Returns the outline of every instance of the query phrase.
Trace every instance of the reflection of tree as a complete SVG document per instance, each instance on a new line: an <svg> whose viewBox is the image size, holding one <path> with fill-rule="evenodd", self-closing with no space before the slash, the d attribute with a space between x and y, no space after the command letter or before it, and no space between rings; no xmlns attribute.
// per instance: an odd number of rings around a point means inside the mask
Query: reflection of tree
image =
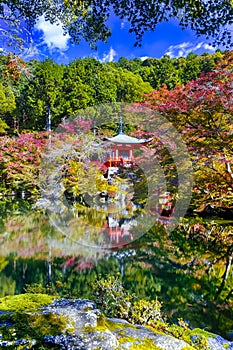
<svg viewBox="0 0 233 350"><path fill-rule="evenodd" d="M3 297L9 295L15 295L16 283L12 277L13 276L6 276L5 274L1 274L0 279L0 297Z"/></svg>
<svg viewBox="0 0 233 350"><path fill-rule="evenodd" d="M230 265L232 246L231 228L216 224L212 230L209 223L197 224L188 221L169 234L160 226L155 227L137 241L129 245L125 251L124 268L124 282L129 289L149 299L159 294L164 303L164 308L173 320L180 316L190 320L193 326L200 326L203 322L214 330L220 328L223 333L230 328L232 313L231 307L232 303L232 269ZM127 252L134 248L134 253L131 257L127 257ZM225 236L225 242L222 241Z"/></svg>
<svg viewBox="0 0 233 350"><path fill-rule="evenodd" d="M216 224L213 230L208 223L184 222L173 232L169 233L160 225L153 228L146 234L122 249L108 254L89 247L86 248L75 243L50 226L48 218L42 213L35 211L29 214L28 210L20 215L18 211L9 216L5 227L0 232L9 232L7 237L2 234L1 255L2 276L1 283L1 293L20 293L27 284L41 283L45 288L47 281L49 251L51 248L51 281L60 294L90 297L92 293L88 284L101 274L115 274L121 270L125 287L141 297L148 299L154 299L157 295L162 302L164 311L172 321L181 316L190 321L193 326L207 326L219 330L224 334L226 329L230 329L232 296L232 277L230 263L232 244L230 227ZM24 241L27 237L27 233L31 243L27 251ZM39 241L41 251L36 250Z"/></svg>

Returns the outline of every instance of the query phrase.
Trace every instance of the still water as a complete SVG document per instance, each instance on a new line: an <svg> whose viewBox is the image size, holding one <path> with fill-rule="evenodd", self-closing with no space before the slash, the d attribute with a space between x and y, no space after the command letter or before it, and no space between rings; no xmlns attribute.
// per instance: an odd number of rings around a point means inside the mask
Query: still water
<svg viewBox="0 0 233 350"><path fill-rule="evenodd" d="M144 299L158 299L163 302L163 310L168 322L176 322L178 318L182 318L193 327L199 327L219 334L231 340L233 339L232 284L232 266L229 267L226 285L221 289L226 263L222 251L215 251L207 252L206 247L202 247L197 238L191 243L187 238L187 233L175 230L169 233L160 225L156 225L139 239L133 240L128 236L128 244L115 246L111 249L99 249L91 244L82 244L73 236L69 236L51 224L51 218L28 201L15 201L1 200L0 205L1 212L0 225L0 297L21 293L27 285L39 283L44 286L51 284L55 285L60 294L89 298L92 292L89 283L100 275L121 273L124 287ZM99 220L99 227L106 227L106 217L99 218L93 217L90 211L90 220ZM110 242L118 237L109 236L109 230L104 230Z"/></svg>

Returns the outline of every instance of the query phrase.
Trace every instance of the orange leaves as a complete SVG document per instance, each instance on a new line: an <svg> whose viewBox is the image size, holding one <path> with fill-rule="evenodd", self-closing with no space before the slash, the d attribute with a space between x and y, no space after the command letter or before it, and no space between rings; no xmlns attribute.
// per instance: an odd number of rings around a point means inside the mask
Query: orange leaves
<svg viewBox="0 0 233 350"><path fill-rule="evenodd" d="M9 54L7 58L6 73L7 77L17 81L19 80L22 73L27 74L25 75L30 76L30 72L25 63L22 59L17 56L10 54Z"/></svg>

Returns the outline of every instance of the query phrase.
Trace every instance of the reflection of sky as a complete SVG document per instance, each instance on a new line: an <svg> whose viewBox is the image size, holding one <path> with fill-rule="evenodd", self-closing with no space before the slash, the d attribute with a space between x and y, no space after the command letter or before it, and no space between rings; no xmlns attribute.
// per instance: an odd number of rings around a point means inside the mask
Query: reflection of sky
<svg viewBox="0 0 233 350"><path fill-rule="evenodd" d="M24 59L45 59L47 56L53 59L58 63L68 63L72 60L89 56L94 57L104 62L117 60L121 57L126 57L130 59L136 58L155 57L159 58L168 53L172 57L186 56L191 52L199 54L206 52L213 53L215 50L207 41L204 37L197 38L191 30L182 30L175 21L159 24L155 32L148 31L144 36L141 47L134 47L135 39L134 34L128 34L129 24L111 15L109 22L112 31L112 35L106 44L102 43L98 43L98 50L92 50L87 43L83 41L78 45L71 45L69 35L64 35L60 24L51 24L45 21L43 17L38 20L34 29L31 33L33 41L23 53L22 55Z"/></svg>

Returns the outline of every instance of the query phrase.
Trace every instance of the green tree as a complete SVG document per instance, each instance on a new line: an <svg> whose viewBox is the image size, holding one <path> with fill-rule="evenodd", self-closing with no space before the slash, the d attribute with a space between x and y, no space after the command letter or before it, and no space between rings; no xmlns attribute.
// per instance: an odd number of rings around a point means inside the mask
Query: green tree
<svg viewBox="0 0 233 350"><path fill-rule="evenodd" d="M10 86L4 86L0 81L0 97L1 101L0 108L0 114L3 115L9 112L12 112L15 108L15 99L14 94Z"/></svg>
<svg viewBox="0 0 233 350"><path fill-rule="evenodd" d="M8 127L7 123L6 122L7 118L10 113L13 113L16 107L15 100L15 96L13 92L11 87L9 85L5 86L0 82L0 102L1 100L0 109L0 132L5 132Z"/></svg>
<svg viewBox="0 0 233 350"><path fill-rule="evenodd" d="M215 50L217 51L213 54L204 53L200 56L198 56L198 57L200 61L200 66L201 72L205 73L209 72L213 70L215 65L220 61L223 55L223 53L219 50Z"/></svg>
<svg viewBox="0 0 233 350"><path fill-rule="evenodd" d="M93 58L77 59L69 64L69 70L74 72L71 74L75 74L74 79L78 79L75 76L80 78L83 84L88 87L87 91L89 91L90 96L90 100L88 105L92 105L102 103L114 102L116 99L116 88L113 75L111 66L100 62Z"/></svg>
<svg viewBox="0 0 233 350"><path fill-rule="evenodd" d="M22 99L19 107L22 115L26 116L27 123L25 127L37 130L44 130L46 123L46 119L50 111L51 115L52 124L57 125L60 121L60 101L63 83L63 71L64 67L55 63L53 60L47 59L42 62L36 62L33 66L31 78L25 88L21 95Z"/></svg>
<svg viewBox="0 0 233 350"><path fill-rule="evenodd" d="M156 71L156 75L158 76L160 81L160 85L162 85L164 82L170 89L175 87L180 82L177 71L174 64L174 60L172 59L167 55L166 55L160 59L160 67L158 67Z"/></svg>
<svg viewBox="0 0 233 350"><path fill-rule="evenodd" d="M186 63L184 67L181 75L181 79L182 83L186 83L191 80L196 79L199 77L201 71L200 60L198 59L198 55L194 54L195 53L191 53L187 56L186 61Z"/></svg>
<svg viewBox="0 0 233 350"><path fill-rule="evenodd" d="M93 99L92 94L93 92L91 88L88 84L83 83L77 71L77 67L76 67L75 63L71 63L69 66L65 67L64 72L63 81L62 94L60 102L60 106L61 116L66 117L71 116L76 113L79 109L84 108L93 103Z"/></svg>
<svg viewBox="0 0 233 350"><path fill-rule="evenodd" d="M144 66L140 68L139 75L142 77L143 81L150 83L150 84L154 89L159 87L159 83L157 78L156 75L155 70L152 68L154 67Z"/></svg>
<svg viewBox="0 0 233 350"><path fill-rule="evenodd" d="M166 55L160 59L153 58L149 58L144 61L141 68L138 73L142 76L143 80L149 82L154 89L158 88L165 83L170 89L175 87L180 81L179 74L179 70L176 68L175 59L170 58L168 55Z"/></svg>
<svg viewBox="0 0 233 350"><path fill-rule="evenodd" d="M149 93L152 89L151 85L147 82L144 82L141 77L137 74L135 74L126 70L127 69L118 68L115 72L115 79L117 87L117 101L120 102L134 102L141 101L143 93Z"/></svg>
<svg viewBox="0 0 233 350"><path fill-rule="evenodd" d="M120 58L117 63L116 61L115 67L120 67L128 70L134 73L137 73L140 68L141 68L142 64L142 60L138 58L132 59L130 60L124 57L120 57Z"/></svg>

